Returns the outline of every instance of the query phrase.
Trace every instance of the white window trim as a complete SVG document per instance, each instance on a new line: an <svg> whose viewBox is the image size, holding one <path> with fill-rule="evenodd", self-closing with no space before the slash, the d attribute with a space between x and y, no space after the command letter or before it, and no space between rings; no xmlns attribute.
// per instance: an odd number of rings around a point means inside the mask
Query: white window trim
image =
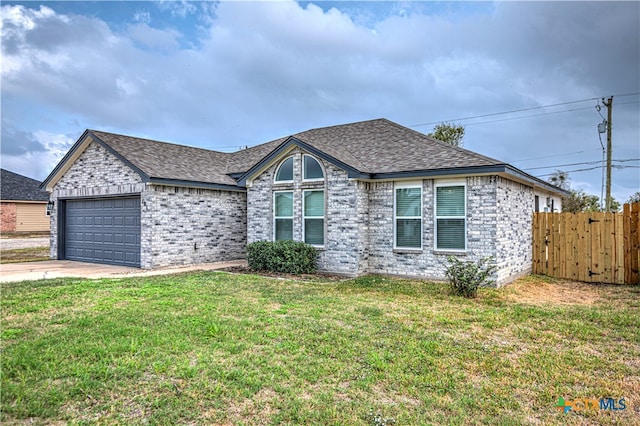
<svg viewBox="0 0 640 426"><path fill-rule="evenodd" d="M433 210L434 232L434 251L458 253L466 253L468 245L467 236L467 211L468 213L467 204L467 183L463 180L456 181L452 180L445 180L447 181L436 182L434 186L433 197ZM441 187L450 187L453 186L464 186L464 216L437 216L437 189ZM437 225L438 219L460 219L461 217L464 221L464 249L445 249L437 247L438 243L437 232L438 232Z"/></svg>
<svg viewBox="0 0 640 426"><path fill-rule="evenodd" d="M295 225L294 221L295 211L295 191L291 190L283 190L279 191L273 191L273 207L272 212L273 210L272 233L272 241L278 241L276 238L276 223L277 219L291 219L292 223L292 230L295 231L294 226ZM292 216L276 216L276 194L280 193L292 193ZM292 237L293 240L293 234Z"/></svg>
<svg viewBox="0 0 640 426"><path fill-rule="evenodd" d="M393 190L394 197L393 208L393 246L394 250L409 250L419 251L423 250L424 229L423 222L423 203L424 191L422 182L395 182ZM411 188L416 188L420 189L420 214L419 218L420 222L420 247L413 247L397 246L397 219L418 219L418 216L396 216L397 210L396 206L397 200L397 189L409 189Z"/></svg>
<svg viewBox="0 0 640 426"><path fill-rule="evenodd" d="M288 157L282 160L276 169L273 177L274 183L279 184L289 184L294 183L295 175L295 160L294 156L288 156ZM294 179L288 180L277 180L278 172L279 174L280 169L283 165L288 159L292 159L292 178Z"/></svg>
<svg viewBox="0 0 640 426"><path fill-rule="evenodd" d="M320 248L324 248L326 241L326 206L327 202L326 197L326 192L324 188L322 189L311 189L302 191L302 241L306 243L306 234L305 219L323 219L323 240L324 244L321 245L311 244L314 247ZM307 217L305 213L305 193L310 192L319 192L323 192L324 201L323 216L311 216Z"/></svg>
<svg viewBox="0 0 640 426"><path fill-rule="evenodd" d="M305 182L322 182L324 181L326 176L326 172L322 163L322 162L313 156L308 154L303 154L302 159L301 165L302 167L302 181ZM319 178L305 179L305 157L309 157L316 161L319 165L321 169L323 174L323 178Z"/></svg>

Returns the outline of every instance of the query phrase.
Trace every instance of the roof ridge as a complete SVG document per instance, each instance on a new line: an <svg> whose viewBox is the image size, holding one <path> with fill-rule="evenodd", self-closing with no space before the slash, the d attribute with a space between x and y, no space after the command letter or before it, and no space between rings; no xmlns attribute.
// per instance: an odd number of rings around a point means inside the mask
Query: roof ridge
<svg viewBox="0 0 640 426"><path fill-rule="evenodd" d="M455 150L462 152L466 154L470 154L478 158L498 162L501 164L508 164L503 161L495 158L489 157L471 150L458 146L451 144L429 136L423 133L405 126L403 126L385 118L381 119L396 127L409 131L429 140L429 141L434 142L448 148L452 148Z"/></svg>
<svg viewBox="0 0 640 426"><path fill-rule="evenodd" d="M211 149L198 147L179 143L163 141L147 138L116 133L98 130L92 129L87 129L92 133L101 133L116 136L135 139L142 141L146 141L156 143L158 143L197 150L205 151L218 154L230 155L234 153L228 153L223 151L219 151Z"/></svg>
<svg viewBox="0 0 640 426"><path fill-rule="evenodd" d="M43 182L28 176L23 175L19 173L14 172L7 169L2 168L0 169L2 172L9 173L10 173L24 179L28 179L33 181L37 183L38 185L42 183Z"/></svg>

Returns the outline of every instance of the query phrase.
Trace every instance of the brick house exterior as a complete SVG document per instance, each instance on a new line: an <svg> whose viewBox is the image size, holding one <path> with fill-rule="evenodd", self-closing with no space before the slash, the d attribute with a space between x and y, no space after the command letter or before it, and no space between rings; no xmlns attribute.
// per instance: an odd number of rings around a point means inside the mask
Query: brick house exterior
<svg viewBox="0 0 640 426"><path fill-rule="evenodd" d="M563 191L499 161L434 140L387 120L381 119L311 130L230 154L88 130L44 182L55 204L51 230L51 258L67 258L88 253L88 261L122 262L101 255L121 248L104 243L113 236L118 239L119 227L107 228L104 234L95 231L108 219L118 220L119 210L112 214L102 207L91 207L80 218L87 223L101 223L94 228L76 225L68 208L84 198L103 207L101 200L120 197L139 200L139 208L130 219L137 236L130 250L140 255L134 266L146 268L242 259L248 242L286 238L309 242L317 247L320 270L350 275L375 273L443 279L446 259L451 254L471 260L492 256L497 266L496 279L499 285L531 270L531 224L536 198L552 199L559 210Z"/></svg>

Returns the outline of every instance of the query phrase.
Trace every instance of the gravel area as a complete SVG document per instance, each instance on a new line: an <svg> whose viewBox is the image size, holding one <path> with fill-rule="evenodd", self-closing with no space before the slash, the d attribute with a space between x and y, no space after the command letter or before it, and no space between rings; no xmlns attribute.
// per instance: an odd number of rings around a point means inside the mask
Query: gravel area
<svg viewBox="0 0 640 426"><path fill-rule="evenodd" d="M41 247L49 246L50 241L48 236L43 238L16 238L0 239L0 250L7 250L24 248Z"/></svg>

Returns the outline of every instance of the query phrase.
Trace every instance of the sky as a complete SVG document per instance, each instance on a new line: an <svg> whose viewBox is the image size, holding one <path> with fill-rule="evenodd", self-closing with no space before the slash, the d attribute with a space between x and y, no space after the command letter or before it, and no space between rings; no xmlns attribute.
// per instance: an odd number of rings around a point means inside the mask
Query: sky
<svg viewBox="0 0 640 426"><path fill-rule="evenodd" d="M249 1L195 2L179 1L111 2L1 1L1 167L42 181L87 128L229 152L309 129L383 117L427 134L435 124L445 121L465 126L464 148L498 159L545 180L557 169L569 172L571 188L600 196L602 189L602 163L606 134L598 134L598 125L608 115L602 101L612 95L612 195L621 202L640 189L640 2L339 2Z"/></svg>

